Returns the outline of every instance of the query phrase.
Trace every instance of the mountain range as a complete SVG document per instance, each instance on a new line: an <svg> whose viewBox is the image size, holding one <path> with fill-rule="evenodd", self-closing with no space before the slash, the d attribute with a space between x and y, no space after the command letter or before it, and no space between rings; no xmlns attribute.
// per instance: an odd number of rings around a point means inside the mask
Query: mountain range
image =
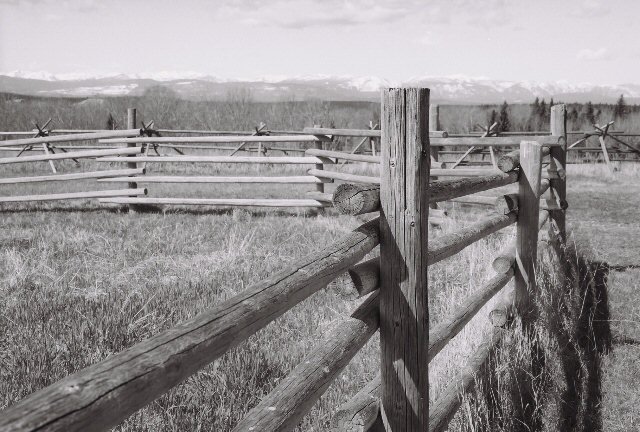
<svg viewBox="0 0 640 432"><path fill-rule="evenodd" d="M132 96L141 96L152 87L159 86L167 87L180 97L195 100L224 100L230 93L239 89L250 89L252 100L264 102L291 100L378 101L380 88L398 86L425 87L431 88L431 100L440 103L475 104L484 103L528 103L537 97L566 102L591 102L612 103L622 94L629 103L640 103L640 84L608 85L576 84L567 82L541 83L492 80L484 78L471 78L463 76L439 77L416 77L403 82L395 82L375 77L329 76L266 77L254 79L224 79L197 73L180 73L162 72L154 74L83 75L79 74L55 75L47 73L18 72L0 74L0 92L34 96L81 97Z"/></svg>

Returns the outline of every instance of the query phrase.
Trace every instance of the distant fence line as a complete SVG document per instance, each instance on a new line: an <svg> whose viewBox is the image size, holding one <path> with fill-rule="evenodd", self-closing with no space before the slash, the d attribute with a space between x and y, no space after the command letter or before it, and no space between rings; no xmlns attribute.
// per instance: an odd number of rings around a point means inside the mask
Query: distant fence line
<svg viewBox="0 0 640 432"><path fill-rule="evenodd" d="M565 238L567 132L565 105L551 107L551 135L492 137L455 137L457 145L492 146L518 146L496 160L496 167L479 176L445 180L429 178L448 174L446 169L431 169L433 154L430 142L449 139L430 136L429 89L383 89L380 156L374 162L381 168L378 181L339 185L332 198L341 212L353 215L380 211L380 215L318 252L312 253L215 307L28 396L0 413L0 430L33 431L43 428L54 431L101 430L113 427L255 333L343 273L348 271L360 295L369 297L337 328L327 334L293 370L238 423L233 431L289 430L294 428L353 357L375 332L380 330L381 373L336 412L332 425L341 430L443 431L461 404L461 393L473 388L477 374L507 333L515 316L526 319L536 292L534 276L539 230L548 225L551 242L560 254ZM454 255L481 239L514 224L517 228L516 240L496 257L492 266L498 273L440 323L429 329L428 292L428 267ZM500 295L500 300L490 314L494 327L436 402L430 408L428 364L489 300ZM466 197L509 184L517 184L517 193L494 198L495 213L456 231L428 240L433 204ZM324 149L310 149L303 162L316 165L336 165L339 159L356 157L349 154L322 153ZM322 187L331 176L318 166L310 176ZM148 198L108 198L128 203L150 202ZM361 262L378 244L380 256ZM134 177L125 177L132 185L142 181L137 172ZM514 290L503 289L513 279ZM139 145L139 140L118 142ZM131 195L138 189L122 189ZM311 142L324 142L324 135Z"/></svg>

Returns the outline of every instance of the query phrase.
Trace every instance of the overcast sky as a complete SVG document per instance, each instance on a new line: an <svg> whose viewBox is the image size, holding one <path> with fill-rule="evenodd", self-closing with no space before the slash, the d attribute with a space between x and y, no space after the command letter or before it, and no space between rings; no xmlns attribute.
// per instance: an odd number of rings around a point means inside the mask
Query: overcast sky
<svg viewBox="0 0 640 432"><path fill-rule="evenodd" d="M372 75L399 81L414 77L460 75L510 80L587 82L597 84L640 83L640 40L637 21L640 14L640 2L635 0L474 0L348 0L155 0L0 0L0 71L45 71L53 73L141 73L165 71L194 71L227 78L249 78L270 75Z"/></svg>

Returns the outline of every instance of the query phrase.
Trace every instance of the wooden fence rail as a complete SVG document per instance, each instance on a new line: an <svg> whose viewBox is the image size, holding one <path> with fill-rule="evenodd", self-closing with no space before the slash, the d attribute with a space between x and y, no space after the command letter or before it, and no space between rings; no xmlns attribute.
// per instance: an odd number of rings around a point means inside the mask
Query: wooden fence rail
<svg viewBox="0 0 640 432"><path fill-rule="evenodd" d="M380 329L380 374L337 411L332 423L339 430L443 431L461 404L461 394L469 391L496 347L507 340L508 329L493 329L447 388L430 407L428 365L490 300L502 293L494 316L517 314L524 320L535 293L535 264L539 230L549 219L565 240L566 180L566 110L563 104L552 107L551 134L489 137L448 137L444 133L429 131L429 89L383 89L382 94L381 131L306 129L306 135L275 136L139 137L140 130L127 137L103 140L137 147L116 150L127 156L141 153L140 144L184 142L246 142L305 141L319 143L329 140L325 135L381 137L380 156L363 156L315 148L307 150L305 157L231 157L227 156L103 157L99 161L129 163L129 169L76 174L32 177L27 182L99 178L99 182L158 183L317 183L337 180L365 183L339 185L331 199L341 213L356 215L379 211L378 216L324 249L307 256L213 308L28 396L0 413L0 430L23 431L47 430L60 431L102 430L116 425L252 335L348 270L359 296L370 296L348 317L327 334L295 368L237 424L234 430L289 430L294 428L363 345ZM497 273L435 327L429 329L428 267L452 257L477 241L515 224L516 239L492 261ZM313 164L307 176L278 177L144 176L146 170L136 164L149 162ZM470 170L430 169L436 158L431 146L445 147L460 145L506 148L517 144L520 148L503 156L501 167L505 172L472 170L480 176L430 181L429 177L451 175L448 171L472 175ZM307 199L201 199L137 197L146 193L145 189L89 192L105 194L99 202L124 204L238 205L283 207L297 206L325 207L330 196L321 190L312 191ZM445 211L431 208L434 203L451 200L483 201L489 198L474 194L517 183L518 193L490 198L495 212L485 218L429 240L430 212L439 219ZM334 164L339 159L379 164L380 176L365 176L322 169L324 164ZM379 244L380 256L361 261ZM544 157L548 158L546 175L542 171ZM6 184L19 183L14 179L4 179ZM514 289L507 286L513 278Z"/></svg>

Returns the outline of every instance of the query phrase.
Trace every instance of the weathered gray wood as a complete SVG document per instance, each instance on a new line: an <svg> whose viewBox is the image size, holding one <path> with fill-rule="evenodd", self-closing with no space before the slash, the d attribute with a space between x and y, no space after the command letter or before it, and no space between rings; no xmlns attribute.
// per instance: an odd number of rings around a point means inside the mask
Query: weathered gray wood
<svg viewBox="0 0 640 432"><path fill-rule="evenodd" d="M431 408L431 414L429 420L429 432L441 432L447 429L449 423L462 403L462 394L467 393L474 387L477 376L489 359L492 352L502 339L504 332L496 328L486 341L482 343L474 353L470 357L466 364L434 403Z"/></svg>
<svg viewBox="0 0 640 432"><path fill-rule="evenodd" d="M518 194L506 194L495 198L494 204L494 210L499 214L508 214L514 211L518 210Z"/></svg>
<svg viewBox="0 0 640 432"><path fill-rule="evenodd" d="M360 297L364 296L378 289L380 282L380 260L379 256L362 262L350 268L348 272L356 290Z"/></svg>
<svg viewBox="0 0 640 432"><path fill-rule="evenodd" d="M304 128L302 132L316 135L342 136L357 137L381 137L381 130L361 129L345 129L323 128L315 128ZM438 137L442 138L448 136L447 132L434 130L429 132L429 137L433 138Z"/></svg>
<svg viewBox="0 0 640 432"><path fill-rule="evenodd" d="M128 189L91 191L67 193L33 195L11 196L6 196L0 197L0 203L25 202L48 201L83 199L113 197L138 196L147 194L147 190L142 188L130 190Z"/></svg>
<svg viewBox="0 0 640 432"><path fill-rule="evenodd" d="M52 154L51 153L49 149L48 144L44 143L42 145L45 156L46 155ZM56 174L57 172L55 165L53 161L54 160L50 160L48 161L53 173Z"/></svg>
<svg viewBox="0 0 640 432"><path fill-rule="evenodd" d="M565 171L566 167L567 137L566 117L567 112L565 104L551 106L551 114L550 125L552 134L559 136L564 138L564 146L551 149L551 156L553 159L556 171ZM567 199L566 188L566 177L551 179L551 190L559 203L566 203ZM552 212L551 217L555 225L558 229L562 242L566 241L566 218L565 211ZM554 169L550 165L549 169Z"/></svg>
<svg viewBox="0 0 640 432"><path fill-rule="evenodd" d="M308 156L315 156L340 159L358 162L366 162L371 163L380 164L381 160L379 156L374 156L341 152L337 151L317 149L307 149L304 153Z"/></svg>
<svg viewBox="0 0 640 432"><path fill-rule="evenodd" d="M247 143L247 141L242 141L239 145L235 147L229 155L229 156L233 156L235 154L239 151L243 150L243 148ZM266 124L262 123L261 123L251 135L252 136L256 136L261 135L261 132L266 128Z"/></svg>
<svg viewBox="0 0 640 432"><path fill-rule="evenodd" d="M435 130L439 130L440 126L439 109L439 105L435 104L431 104L429 108L429 124L431 129ZM445 168L445 164L440 165L438 162L439 156L439 147L430 145L431 168ZM438 204L434 202L430 203L430 209L438 209ZM438 178L432 175L430 176L430 182L436 181Z"/></svg>
<svg viewBox="0 0 640 432"><path fill-rule="evenodd" d="M513 212L506 215L493 215L477 222L464 227L455 232L450 233L436 237L430 243L428 247L428 261L429 265L433 264L449 257L461 251L468 246L481 239L506 227L516 222L519 217L520 212Z"/></svg>
<svg viewBox="0 0 640 432"><path fill-rule="evenodd" d="M136 126L137 109L133 108L127 108L127 129L134 129ZM127 168L132 169L137 169L138 167L137 162L127 162ZM128 187L131 189L135 189L138 187L137 182L129 180L128 183ZM131 142L126 145L130 148L136 147L141 144L135 142ZM146 167L146 164L144 164L140 167Z"/></svg>
<svg viewBox="0 0 640 432"><path fill-rule="evenodd" d="M101 143L140 143L218 143L265 142L306 142L331 141L330 138L312 135L263 135L261 136L253 135L247 136L208 136L186 137L152 137L130 138L117 138L99 139Z"/></svg>
<svg viewBox="0 0 640 432"><path fill-rule="evenodd" d="M429 106L429 89L400 89L382 90L381 188L380 247L381 271L380 322L382 394L381 415L386 430L411 432L424 431L428 425L428 374L427 361L429 333L427 274L427 262L430 164L428 114Z"/></svg>
<svg viewBox="0 0 640 432"><path fill-rule="evenodd" d="M321 183L316 183L316 187L315 188L316 192L323 193L324 193L325 189L324 183L320 182ZM321 151L322 151L323 145L322 141L318 141L312 144L316 147L312 150ZM324 166L323 162L315 165L315 169L318 170L324 170ZM327 158L320 158L322 160Z"/></svg>
<svg viewBox="0 0 640 432"><path fill-rule="evenodd" d="M520 149L520 173L518 195L518 204L519 208L518 215L516 245L515 303L519 313L523 313L530 305L530 296L535 290L535 266L537 255L538 224L540 203L539 194L541 179L542 148L539 143L532 141L522 141Z"/></svg>
<svg viewBox="0 0 640 432"><path fill-rule="evenodd" d="M380 183L380 177L366 176L332 171L313 169L311 169L306 172L310 175L322 178L345 181L346 182L350 182L366 184L379 185Z"/></svg>
<svg viewBox="0 0 640 432"><path fill-rule="evenodd" d="M133 175L140 175L144 174L144 169L136 169L132 170L128 169L122 169L120 170L110 170L64 174L40 176L5 178L0 178L0 184L8 184L31 183L43 182L62 181L69 181L83 179L98 179L110 177L115 177Z"/></svg>
<svg viewBox="0 0 640 432"><path fill-rule="evenodd" d="M176 198L146 197L144 198L116 198L102 199L98 202L108 204L141 204L164 205L193 205L226 206L257 207L307 207L322 208L329 205L328 203L319 201L314 199L240 199L228 198L217 199L199 198Z"/></svg>
<svg viewBox="0 0 640 432"><path fill-rule="evenodd" d="M31 145L39 145L43 143L72 142L79 141L92 140L115 137L133 137L138 136L142 130L133 128L129 130L114 130L110 131L80 134L61 135L33 138L9 140L0 141L0 147L22 146Z"/></svg>
<svg viewBox="0 0 640 432"><path fill-rule="evenodd" d="M430 189L430 201L435 202L446 201L472 194L511 184L517 182L518 174L514 172L503 174L495 174L484 177L470 178L464 178L448 180L439 180L429 185Z"/></svg>
<svg viewBox="0 0 640 432"><path fill-rule="evenodd" d="M237 424L233 431L237 432L252 431L288 431L294 429L302 418L306 414L353 357L365 344L378 329L379 323L379 307L378 292L372 295L346 319L341 322L308 353L299 365L294 368L272 391Z"/></svg>
<svg viewBox="0 0 640 432"><path fill-rule="evenodd" d="M98 159L99 162L132 162L159 163L227 163L231 164L238 163L263 164L294 164L313 165L321 163L325 164L333 162L329 159L324 159L316 157L292 157L286 156L268 157L246 156L138 156L129 158L107 157Z"/></svg>
<svg viewBox="0 0 640 432"><path fill-rule="evenodd" d="M492 196L474 195L465 196L454 198L449 201L456 202L464 204L483 205L488 206L492 206L492 207L496 205L496 198Z"/></svg>
<svg viewBox="0 0 640 432"><path fill-rule="evenodd" d="M317 184L330 183L331 179L322 179L312 176L240 176L236 177L216 176L142 176L140 177L117 177L107 178L98 181L110 183L134 181L140 183L247 183L280 184Z"/></svg>
<svg viewBox="0 0 640 432"><path fill-rule="evenodd" d="M376 218L320 251L299 259L291 265L215 307L83 370L79 371L17 403L0 413L0 430L33 431L45 428L49 431L84 431L103 430L116 425L136 411L146 405L274 320L292 307L323 287L360 260L379 243L379 220Z"/></svg>
<svg viewBox="0 0 640 432"><path fill-rule="evenodd" d="M500 170L504 172L509 172L514 170L520 166L520 149L518 149L503 155L497 160L497 165ZM550 148L546 147L542 149L542 157L546 156L550 154Z"/></svg>
<svg viewBox="0 0 640 432"><path fill-rule="evenodd" d="M451 316L438 323L429 333L428 363L446 346L449 341L459 333L464 327L490 299L506 285L513 276L513 272L497 275L486 283L459 306ZM333 419L333 423L337 430L344 431L367 431L369 426L373 424L378 414L381 378L379 374L347 402L339 407Z"/></svg>
<svg viewBox="0 0 640 432"><path fill-rule="evenodd" d="M339 185L334 192L332 200L335 208L342 214L359 215L380 210L380 185L368 185L344 183Z"/></svg>
<svg viewBox="0 0 640 432"><path fill-rule="evenodd" d="M137 147L133 148L124 148L100 150L89 150L73 152L41 155L14 157L4 158L0 158L0 164L9 164L34 162L69 159L92 158L100 158L106 156L112 156L119 155L123 156L139 154L143 151L141 147Z"/></svg>
<svg viewBox="0 0 640 432"><path fill-rule="evenodd" d="M332 203L332 194L327 193L323 193L315 191L308 191L306 194L307 198L319 201L326 203Z"/></svg>
<svg viewBox="0 0 640 432"><path fill-rule="evenodd" d="M449 200L475 204L495 205L495 197L466 196L468 195L515 183L519 176L514 171L506 174L497 174L479 178L466 178L451 180L440 180L430 183L430 204ZM338 186L334 194L334 203L339 203L336 207L341 213L355 215L362 214L379 210L379 185L360 185L346 184Z"/></svg>
<svg viewBox="0 0 640 432"><path fill-rule="evenodd" d="M494 259L492 263L492 268L498 273L503 273L512 269L515 263L516 249L516 242L514 241L502 249ZM538 229L540 231L549 218L549 211L541 211L539 216L538 225Z"/></svg>

